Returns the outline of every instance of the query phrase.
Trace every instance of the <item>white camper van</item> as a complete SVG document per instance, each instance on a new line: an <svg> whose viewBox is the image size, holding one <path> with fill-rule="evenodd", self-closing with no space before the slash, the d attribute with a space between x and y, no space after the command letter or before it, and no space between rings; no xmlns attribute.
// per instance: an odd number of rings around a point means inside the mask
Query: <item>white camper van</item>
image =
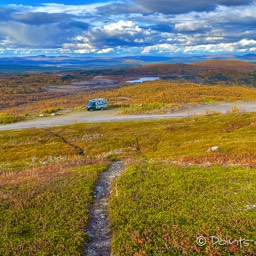
<svg viewBox="0 0 256 256"><path fill-rule="evenodd" d="M99 110L105 110L107 107L107 100L104 98L99 98L97 99L93 99L89 100L89 102L86 107L88 111Z"/></svg>

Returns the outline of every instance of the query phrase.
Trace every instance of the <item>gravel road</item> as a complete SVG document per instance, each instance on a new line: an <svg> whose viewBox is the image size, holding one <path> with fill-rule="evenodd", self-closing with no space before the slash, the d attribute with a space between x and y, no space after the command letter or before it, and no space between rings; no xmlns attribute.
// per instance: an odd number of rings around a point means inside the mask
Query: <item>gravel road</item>
<svg viewBox="0 0 256 256"><path fill-rule="evenodd" d="M60 126L72 124L77 123L84 123L107 122L115 122L137 120L154 120L166 118L182 118L197 115L205 114L209 111L221 112L222 113L227 113L231 111L234 106L241 112L256 112L256 101L251 102L242 102L207 104L186 104L186 109L174 113L162 114L156 115L158 114L145 115L147 114L139 115L118 115L119 109L114 109L102 111L89 112L85 110L78 112L73 112L60 116L42 117L35 119L12 124L4 125L0 125L0 130L15 130L33 128L40 128Z"/></svg>

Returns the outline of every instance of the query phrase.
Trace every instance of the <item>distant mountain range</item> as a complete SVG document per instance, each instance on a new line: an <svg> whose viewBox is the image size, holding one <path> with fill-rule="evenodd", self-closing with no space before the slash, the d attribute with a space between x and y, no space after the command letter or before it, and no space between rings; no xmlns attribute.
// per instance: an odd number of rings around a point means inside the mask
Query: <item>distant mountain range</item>
<svg viewBox="0 0 256 256"><path fill-rule="evenodd" d="M126 67L131 67L144 65L148 64L167 63L184 63L188 64L191 63L207 61L212 60L236 60L245 61L249 62L256 63L256 54L247 54L242 56L234 55L216 55L198 56L172 57L150 56L134 56L114 58L108 57L83 57L61 56L46 56L42 55L38 56L22 57L16 57L0 58L0 73L27 72L46 72L55 71L78 70L103 69Z"/></svg>

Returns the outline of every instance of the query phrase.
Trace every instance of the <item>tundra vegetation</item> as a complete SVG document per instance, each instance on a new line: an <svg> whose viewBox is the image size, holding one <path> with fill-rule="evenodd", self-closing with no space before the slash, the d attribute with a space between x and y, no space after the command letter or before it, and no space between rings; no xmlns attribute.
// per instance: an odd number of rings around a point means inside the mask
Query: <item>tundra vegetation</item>
<svg viewBox="0 0 256 256"><path fill-rule="evenodd" d="M255 198L256 172L256 113L242 114L234 107L231 113L223 115L216 113L188 118L153 121L140 121L113 123L77 124L47 129L34 129L0 132L0 255L81 255L85 241L89 239L85 229L89 215L89 208L93 198L93 190L100 173L106 170L113 161L121 160L125 162L126 168L123 174L114 184L109 208L113 238L111 246L115 255L132 255L137 256L152 255L255 255L255 220L256 202ZM147 113L162 111L166 108L179 108L182 104L248 100L256 100L256 92L254 88L229 84L209 85L196 84L189 81L174 80L166 80L130 86L126 85L111 91L104 91L104 95L112 104L121 105L124 113ZM42 86L66 85L77 80L75 75L39 74L5 75L1 76L1 110L0 123L9 123L15 118L25 118L32 113L53 113L63 108L80 108L88 98L103 96L102 92L68 95L43 91ZM190 65L156 67L152 66L124 70L120 69L111 71L115 77L134 73L156 75L152 72L160 72L161 76L167 75L176 67L176 72L191 71ZM222 72L219 67L204 67L205 73ZM205 246L197 246L196 239L201 236L207 240ZM78 73L79 79L91 78L98 73L93 74ZM244 73L248 75L242 68L249 68L242 65L236 71L238 77ZM211 236L217 237L222 241L212 246ZM241 239L252 240L244 243Z"/></svg>
<svg viewBox="0 0 256 256"><path fill-rule="evenodd" d="M0 91L1 95L0 104L0 114L4 115L13 116L13 122L22 118L31 118L36 114L46 112L50 109L83 109L88 99L106 97L111 105L122 106L121 113L160 113L165 112L167 108L174 111L180 108L180 105L187 103L204 103L225 101L256 100L255 88L256 84L256 78L255 74L256 68L256 64L236 61L210 61L191 65L185 64L166 64L150 65L139 67L102 70L41 73L4 74L0 76ZM102 91L92 86L89 92L78 92L70 94L65 91L61 91L61 88L82 81L89 81L97 76L101 76L119 82L116 86L117 88L109 90L108 87L101 86ZM131 85L126 82L135 78L148 76L159 76L163 81L147 82L143 83L143 86L137 85ZM60 91L47 91L44 87L53 87L60 88Z"/></svg>
<svg viewBox="0 0 256 256"><path fill-rule="evenodd" d="M174 111L180 108L183 104L190 103L202 103L227 102L245 101L256 100L256 89L252 88L237 86L229 86L231 87L216 85L210 86L196 84L188 82L183 82L156 81L152 82L144 82L142 87L140 83L139 85L128 85L118 89L104 91L100 91L88 93L80 93L73 95L69 95L61 96L51 99L43 99L24 104L1 110L2 116L12 116L18 119L23 118L28 118L30 115L42 113L51 113L60 109L83 109L90 98L99 98L103 96L108 99L109 105L121 107L121 113L141 113L164 112L168 109ZM4 97L2 100L4 105L6 100Z"/></svg>
<svg viewBox="0 0 256 256"><path fill-rule="evenodd" d="M170 251L175 255L219 255L255 255L255 245L241 247L235 244L225 247L216 245L213 249L210 245L210 236L217 236L224 240L242 238L250 240L255 233L255 168L256 150L255 146L256 132L256 114L248 114L235 113L226 115L201 116L179 120L143 121L101 124L77 124L57 128L0 132L1 153L0 158L1 210L0 255L48 255L52 253L60 255L80 255L83 242L88 238L84 229L88 219L88 211L92 198L93 186L100 172L105 170L111 161L122 159L126 163L127 169L113 187L110 209L113 237L112 247L115 255L169 255ZM196 238L201 235L207 238L207 245L202 247L196 246ZM215 146L219 146L216 151L207 150ZM83 149L84 155L76 149Z"/></svg>

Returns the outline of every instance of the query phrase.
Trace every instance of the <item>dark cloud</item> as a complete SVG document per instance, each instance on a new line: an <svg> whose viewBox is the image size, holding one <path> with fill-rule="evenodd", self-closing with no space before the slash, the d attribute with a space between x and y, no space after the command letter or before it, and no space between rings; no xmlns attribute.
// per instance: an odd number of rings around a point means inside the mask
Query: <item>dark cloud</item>
<svg viewBox="0 0 256 256"><path fill-rule="evenodd" d="M246 5L252 2L252 0L211 0L213 1L205 0L183 0L182 2L179 0L157 0L159 1L151 0L133 0L135 4L136 3L153 12L156 12L168 14L176 14L187 13L193 11L201 12L204 11L213 11L216 7L218 5L232 6L241 5Z"/></svg>
<svg viewBox="0 0 256 256"><path fill-rule="evenodd" d="M153 40L152 36L147 35L147 30L143 29L139 27L134 24L130 25L132 26L121 26L123 25L118 26L113 30L112 31L111 26L107 26L102 28L94 28L86 33L85 35L91 45L98 48L107 47L130 46L144 46L149 44L149 40Z"/></svg>
<svg viewBox="0 0 256 256"><path fill-rule="evenodd" d="M82 34L79 38L77 42L73 44L73 48L78 48L82 45L88 46L89 45L95 49L123 47L142 47L154 44L156 42L162 42L162 37L160 32L154 31L149 28L140 27L136 23L129 21L130 22L120 21L119 22L110 24L100 27L93 27L87 31Z"/></svg>
<svg viewBox="0 0 256 256"><path fill-rule="evenodd" d="M77 21L71 21L67 22L63 22L59 24L59 26L61 29L70 30L75 30L72 32L79 31L83 31L87 30L90 26L88 23Z"/></svg>
<svg viewBox="0 0 256 256"><path fill-rule="evenodd" d="M71 32L63 29L57 24L52 24L36 26L15 22L8 22L4 23L0 23L0 34L4 37L8 38L8 47L15 47L34 48L32 47L38 48L42 47L43 48L56 48L60 47L64 41L68 41L67 36L74 36Z"/></svg>
<svg viewBox="0 0 256 256"><path fill-rule="evenodd" d="M126 3L113 3L111 4L105 5L97 8L99 14L102 15L117 15L124 14L137 13L141 13L146 11L140 6Z"/></svg>
<svg viewBox="0 0 256 256"><path fill-rule="evenodd" d="M0 8L0 21L5 21L11 19L11 14L15 12L15 10L10 8Z"/></svg>
<svg viewBox="0 0 256 256"><path fill-rule="evenodd" d="M172 26L168 24L159 24L155 25L147 26L146 28L160 32L166 32L168 33L173 31L173 26Z"/></svg>
<svg viewBox="0 0 256 256"><path fill-rule="evenodd" d="M227 6L234 6L245 5L249 4L253 2L253 0L215 0L216 4Z"/></svg>
<svg viewBox="0 0 256 256"><path fill-rule="evenodd" d="M74 27L82 30L86 30L91 26L87 23L78 21L73 21L67 24L71 27Z"/></svg>
<svg viewBox="0 0 256 256"><path fill-rule="evenodd" d="M88 23L80 21L77 21L77 16L71 14L61 13L33 12L21 9L18 6L16 9L4 8L0 8L0 43L8 45L8 47L40 48L61 48L64 42L70 42L71 39L85 31L90 27Z"/></svg>
<svg viewBox="0 0 256 256"><path fill-rule="evenodd" d="M13 19L22 23L28 24L31 25L39 25L46 24L55 23L59 22L64 21L70 18L70 15L68 15L64 13L53 13L33 12L29 12L25 13L16 13L12 15Z"/></svg>
<svg viewBox="0 0 256 256"><path fill-rule="evenodd" d="M0 41L4 41L5 38L8 39L8 47L41 48L61 48L64 42L69 42L74 37L80 34L85 31L89 28L89 24L83 22L72 20L72 16L66 14L32 13L25 13L21 14L17 14L11 16L13 17L4 21L0 21Z"/></svg>

